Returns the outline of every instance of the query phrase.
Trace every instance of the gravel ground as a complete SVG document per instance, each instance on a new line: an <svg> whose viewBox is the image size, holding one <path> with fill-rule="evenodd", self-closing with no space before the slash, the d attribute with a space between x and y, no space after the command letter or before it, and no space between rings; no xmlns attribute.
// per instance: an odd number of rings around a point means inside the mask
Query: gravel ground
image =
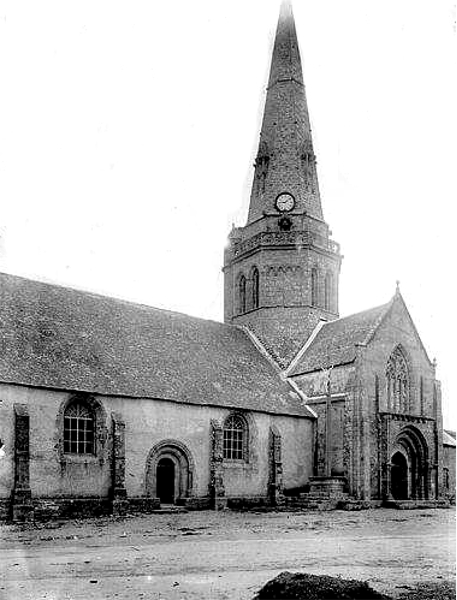
<svg viewBox="0 0 457 600"><path fill-rule="evenodd" d="M206 511L191 513L164 514L116 519L104 519L29 525L4 525L0 527L0 600L34 600L125 599L250 600L265 583L283 571L302 572L367 581L373 589L396 598L413 591L418 584L427 586L431 596L444 600L447 596L434 596L433 585L449 583L452 589L455 572L455 509L403 511L379 509L359 512L247 513Z"/></svg>

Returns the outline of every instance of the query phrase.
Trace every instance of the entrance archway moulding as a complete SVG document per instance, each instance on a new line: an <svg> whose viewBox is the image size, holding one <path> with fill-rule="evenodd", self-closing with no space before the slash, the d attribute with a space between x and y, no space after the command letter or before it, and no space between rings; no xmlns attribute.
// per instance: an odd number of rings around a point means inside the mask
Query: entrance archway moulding
<svg viewBox="0 0 457 600"><path fill-rule="evenodd" d="M388 486L389 484L388 495L392 495L392 459L398 452L405 458L407 466L407 499L428 499L430 492L429 452L426 440L420 430L411 425L407 425L397 433L394 442L391 447L388 466L389 470Z"/></svg>
<svg viewBox="0 0 457 600"><path fill-rule="evenodd" d="M154 445L148 454L145 471L145 492L147 497L157 497L157 465L162 458L169 458L176 464L176 499L192 497L193 493L195 465L191 454L186 445L179 441L174 439L165 439Z"/></svg>

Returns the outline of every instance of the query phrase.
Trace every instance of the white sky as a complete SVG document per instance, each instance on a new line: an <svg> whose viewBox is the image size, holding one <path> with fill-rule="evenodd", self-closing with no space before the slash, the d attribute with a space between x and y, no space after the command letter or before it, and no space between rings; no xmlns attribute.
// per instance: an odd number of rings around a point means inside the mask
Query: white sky
<svg viewBox="0 0 457 600"><path fill-rule="evenodd" d="M95 291L215 320L222 320L222 252L232 223L244 225L279 1L275 0L213 0L36 2L0 1L0 201L0 267L2 271ZM438 358L438 375L443 384L445 424L456 428L457 383L452 377L455 330L455 221L457 146L457 45L455 0L296 0L294 8L302 55L325 216L344 255L341 277L341 316L387 302L394 293L396 278L431 358Z"/></svg>

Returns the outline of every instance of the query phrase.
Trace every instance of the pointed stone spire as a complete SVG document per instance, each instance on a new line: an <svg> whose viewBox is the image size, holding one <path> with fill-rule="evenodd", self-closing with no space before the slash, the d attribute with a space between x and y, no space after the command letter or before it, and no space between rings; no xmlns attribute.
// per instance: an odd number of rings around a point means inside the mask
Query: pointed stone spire
<svg viewBox="0 0 457 600"><path fill-rule="evenodd" d="M258 152L255 165L255 174L252 188L248 222L254 221L266 214L274 214L276 197L284 191L293 195L296 202L294 212L301 213L305 212L318 219L323 219L316 168L316 159L314 153L297 36L291 3L287 0L282 3L276 33Z"/></svg>
<svg viewBox="0 0 457 600"><path fill-rule="evenodd" d="M274 46L274 47L268 87L270 87L279 81L287 81L293 79L299 83L303 84L303 79L300 54L291 2L287 0L283 0L281 6Z"/></svg>

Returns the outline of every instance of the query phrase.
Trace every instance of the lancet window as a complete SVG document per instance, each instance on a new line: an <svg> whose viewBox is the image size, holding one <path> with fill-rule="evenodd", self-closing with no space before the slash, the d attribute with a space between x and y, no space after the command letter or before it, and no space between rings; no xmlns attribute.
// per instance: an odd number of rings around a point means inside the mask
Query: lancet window
<svg viewBox="0 0 457 600"><path fill-rule="evenodd" d="M331 310L332 306L332 297L333 279L331 273L327 273L325 278L324 295L325 296L324 301L324 308L329 311Z"/></svg>
<svg viewBox="0 0 457 600"><path fill-rule="evenodd" d="M255 309L259 307L259 288L260 278L258 269L255 266L252 272L252 308Z"/></svg>
<svg viewBox="0 0 457 600"><path fill-rule="evenodd" d="M246 312L247 306L246 299L247 301L246 294L246 279L244 275L241 275L239 279L238 289L239 301L239 312L242 314Z"/></svg>
<svg viewBox="0 0 457 600"><path fill-rule="evenodd" d="M314 308L318 306L318 273L317 268L313 268L311 271L311 304Z"/></svg>

